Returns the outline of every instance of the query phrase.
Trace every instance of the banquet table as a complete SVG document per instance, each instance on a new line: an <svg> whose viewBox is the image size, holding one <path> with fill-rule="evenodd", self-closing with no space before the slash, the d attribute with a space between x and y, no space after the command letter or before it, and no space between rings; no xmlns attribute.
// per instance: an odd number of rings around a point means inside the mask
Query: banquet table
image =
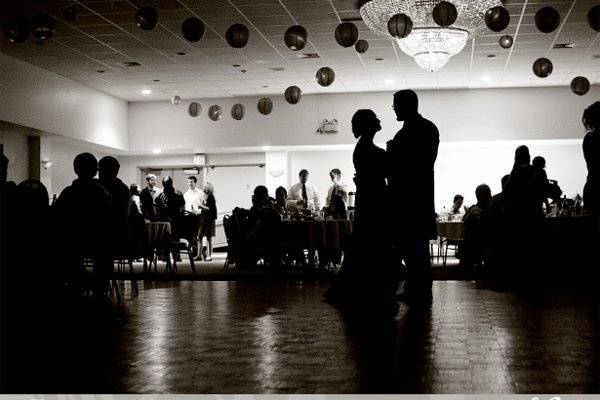
<svg viewBox="0 0 600 400"><path fill-rule="evenodd" d="M464 225L462 221L454 222L441 221L437 223L437 233L438 237L444 238L452 240L462 240L464 237Z"/></svg>
<svg viewBox="0 0 600 400"><path fill-rule="evenodd" d="M353 229L353 221L344 219L330 219L326 220L300 220L282 221L279 227L278 233L276 241L278 246L289 248L314 249L341 249L350 237Z"/></svg>

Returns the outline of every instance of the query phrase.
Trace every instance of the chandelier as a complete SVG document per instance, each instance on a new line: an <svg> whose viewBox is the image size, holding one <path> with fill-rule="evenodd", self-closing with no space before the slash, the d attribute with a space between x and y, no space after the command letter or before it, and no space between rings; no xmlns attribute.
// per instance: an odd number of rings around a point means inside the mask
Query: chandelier
<svg viewBox="0 0 600 400"><path fill-rule="evenodd" d="M468 39L485 31L484 14L488 9L502 4L502 0L450 0L457 10L458 14L457 20L449 27L441 27L434 22L432 15L433 8L443 0L373 0L363 5L360 10L363 21L372 31L381 36L390 37L387 26L389 19L396 14L405 14L410 17L413 23L413 30L406 38L396 39L402 51L413 58L420 67L429 71L437 71L447 63L451 57L461 52L466 45Z"/></svg>

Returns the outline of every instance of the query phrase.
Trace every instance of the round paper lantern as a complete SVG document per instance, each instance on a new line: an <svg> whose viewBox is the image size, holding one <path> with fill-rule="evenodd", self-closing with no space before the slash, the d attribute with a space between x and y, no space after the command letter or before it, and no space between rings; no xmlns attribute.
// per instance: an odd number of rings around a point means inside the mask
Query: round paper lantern
<svg viewBox="0 0 600 400"><path fill-rule="evenodd" d="M63 9L63 19L67 22L71 23L75 23L77 19L77 5L75 4L67 4Z"/></svg>
<svg viewBox="0 0 600 400"><path fill-rule="evenodd" d="M320 85L325 87L329 86L334 82L335 78L335 73L331 68L327 67L322 67L317 71L316 75L316 79L319 84Z"/></svg>
<svg viewBox="0 0 600 400"><path fill-rule="evenodd" d="M300 88L296 86L291 86L286 89L286 90L284 95L286 100L289 104L296 104L300 101L302 93Z"/></svg>
<svg viewBox="0 0 600 400"><path fill-rule="evenodd" d="M179 104L181 100L180 96L176 95L175 95L171 98L171 102L173 105L177 105Z"/></svg>
<svg viewBox="0 0 600 400"><path fill-rule="evenodd" d="M261 98L258 102L257 107L259 112L263 115L267 115L271 113L273 108L273 103L271 99L269 98Z"/></svg>
<svg viewBox="0 0 600 400"><path fill-rule="evenodd" d="M149 6L146 6L141 8L136 12L135 17L136 25L140 28L144 30L152 30L157 26L159 18L157 11L153 8Z"/></svg>
<svg viewBox="0 0 600 400"><path fill-rule="evenodd" d="M413 23L411 19L407 15L403 14L397 14L388 19L388 31L393 37L400 38L404 38L409 35L413 27Z"/></svg>
<svg viewBox="0 0 600 400"><path fill-rule="evenodd" d="M307 40L307 32L305 28L300 25L295 25L288 28L285 32L284 37L284 41L287 47L294 51L298 51L304 48Z"/></svg>
<svg viewBox="0 0 600 400"><path fill-rule="evenodd" d="M372 0L359 0L355 1L355 7L360 10L361 7L366 4L370 2Z"/></svg>
<svg viewBox="0 0 600 400"><path fill-rule="evenodd" d="M549 33L555 30L559 26L560 22L560 15L558 11L552 7L547 6L539 9L535 15L535 22L536 26L541 32L545 33Z"/></svg>
<svg viewBox="0 0 600 400"><path fill-rule="evenodd" d="M182 34L185 39L191 42L196 42L200 40L203 36L205 32L205 26L203 22L198 18L194 17L190 17L183 22L181 28Z"/></svg>
<svg viewBox="0 0 600 400"><path fill-rule="evenodd" d="M19 14L10 16L6 20L4 26L4 32L9 41L13 43L20 43L25 41L28 37L30 33L30 25L27 19L23 16Z"/></svg>
<svg viewBox="0 0 600 400"><path fill-rule="evenodd" d="M47 14L40 13L35 16L32 20L31 27L33 36L40 40L47 40L53 35L55 27L55 20Z"/></svg>
<svg viewBox="0 0 600 400"><path fill-rule="evenodd" d="M229 45L234 48L242 48L248 43L249 37L249 30L245 25L241 24L232 24L228 29L226 33L226 39Z"/></svg>
<svg viewBox="0 0 600 400"><path fill-rule="evenodd" d="M188 114L192 117L197 117L200 115L201 111L201 105L197 102L191 102L188 107Z"/></svg>
<svg viewBox="0 0 600 400"><path fill-rule="evenodd" d="M240 120L244 118L245 112L245 106L242 104L238 103L233 105L231 110L231 114L232 118L236 120Z"/></svg>
<svg viewBox="0 0 600 400"><path fill-rule="evenodd" d="M447 27L451 25L456 21L458 14L456 7L451 3L446 1L442 1L434 7L432 14L434 22L438 25L443 27Z"/></svg>
<svg viewBox="0 0 600 400"><path fill-rule="evenodd" d="M500 37L499 42L500 46L506 49L510 48L513 44L513 37L509 35L504 35Z"/></svg>
<svg viewBox="0 0 600 400"><path fill-rule="evenodd" d="M208 114L209 118L213 121L217 121L221 119L222 115L222 108L218 105L211 105L208 111Z"/></svg>
<svg viewBox="0 0 600 400"><path fill-rule="evenodd" d="M364 53L368 50L369 46L368 42L365 40L361 39L357 41L355 45L355 50L359 53Z"/></svg>
<svg viewBox="0 0 600 400"><path fill-rule="evenodd" d="M580 96L587 94L590 88L590 83L588 79L584 77L580 76L578 76L573 79L570 84L571 91L576 94Z"/></svg>
<svg viewBox="0 0 600 400"><path fill-rule="evenodd" d="M338 44L343 47L351 47L357 42L358 38L358 29L354 23L348 22L343 22L336 27L335 34L335 38Z"/></svg>
<svg viewBox="0 0 600 400"><path fill-rule="evenodd" d="M504 7L500 6L495 7L491 8L485 13L485 23L489 29L495 32L499 32L505 29L508 25L510 21L510 15L508 11Z"/></svg>
<svg viewBox="0 0 600 400"><path fill-rule="evenodd" d="M553 67L553 66L550 60L546 58L539 58L534 62L533 67L533 71L535 75L541 78L544 78L548 76L552 73Z"/></svg>
<svg viewBox="0 0 600 400"><path fill-rule="evenodd" d="M600 5L596 5L589 10L587 14L587 20L589 25L592 29L596 31L600 31Z"/></svg>

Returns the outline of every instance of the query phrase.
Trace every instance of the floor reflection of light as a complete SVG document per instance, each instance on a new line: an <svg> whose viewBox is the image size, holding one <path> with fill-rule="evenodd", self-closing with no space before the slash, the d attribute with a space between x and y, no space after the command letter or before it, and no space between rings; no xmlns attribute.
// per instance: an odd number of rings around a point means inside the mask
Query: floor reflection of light
<svg viewBox="0 0 600 400"><path fill-rule="evenodd" d="M273 315L267 314L255 319L252 323L253 328L254 326L255 343L260 344L261 352L258 358L258 363L256 371L256 380L261 381L264 386L272 386L275 382L275 375L279 369L279 353L277 347L278 326Z"/></svg>

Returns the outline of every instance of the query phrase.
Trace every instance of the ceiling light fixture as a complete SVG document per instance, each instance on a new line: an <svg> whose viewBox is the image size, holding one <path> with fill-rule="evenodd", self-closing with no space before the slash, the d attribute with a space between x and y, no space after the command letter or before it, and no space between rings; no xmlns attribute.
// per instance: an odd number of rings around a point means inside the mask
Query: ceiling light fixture
<svg viewBox="0 0 600 400"><path fill-rule="evenodd" d="M162 150L160 149L153 149L152 152L154 154L158 154L162 153Z"/></svg>
<svg viewBox="0 0 600 400"><path fill-rule="evenodd" d="M447 63L451 57L461 52L466 45L468 38L485 31L485 22L483 17L486 11L493 7L502 5L501 0L451 0L457 9L458 15L456 21L449 27L444 27L437 25L432 16L433 8L442 0L373 0L364 4L360 9L361 16L366 25L374 32L382 36L389 37L388 28L388 22L393 15L402 14L409 16L413 23L413 29L407 37L395 39L402 51L411 56L420 67L429 71L437 71Z"/></svg>
<svg viewBox="0 0 600 400"><path fill-rule="evenodd" d="M184 56L188 54L187 53L182 51L175 53L180 56Z"/></svg>
<svg viewBox="0 0 600 400"><path fill-rule="evenodd" d="M487 82L491 81L491 78L488 76L481 76L481 78L480 78L482 82Z"/></svg>
<svg viewBox="0 0 600 400"><path fill-rule="evenodd" d="M145 89L140 92L144 95L148 95L152 93L153 92L149 89Z"/></svg>
<svg viewBox="0 0 600 400"><path fill-rule="evenodd" d="M386 85L393 85L395 82L395 80L393 79L385 79L384 82Z"/></svg>

